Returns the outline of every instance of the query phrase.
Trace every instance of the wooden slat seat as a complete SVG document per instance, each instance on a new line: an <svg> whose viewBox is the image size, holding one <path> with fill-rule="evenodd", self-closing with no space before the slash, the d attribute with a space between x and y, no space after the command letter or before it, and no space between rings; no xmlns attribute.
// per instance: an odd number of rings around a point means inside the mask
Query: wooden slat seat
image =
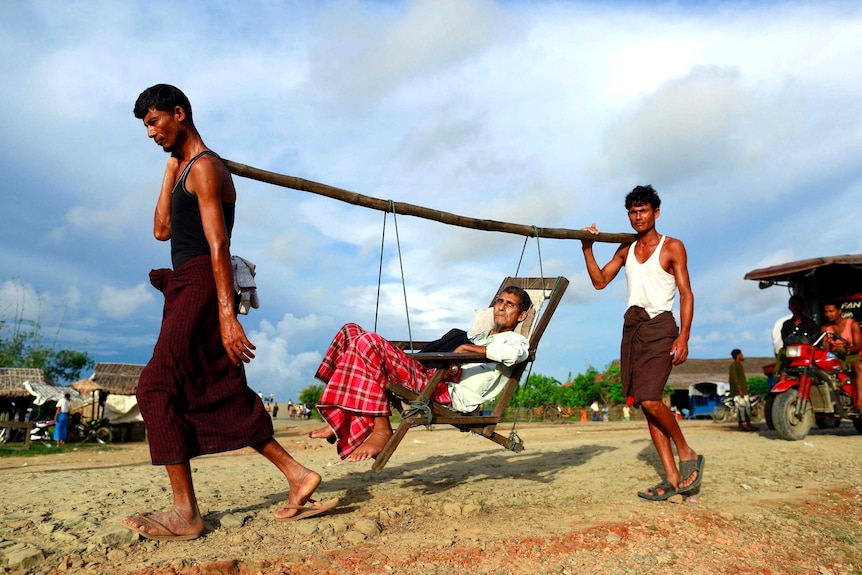
<svg viewBox="0 0 862 575"><path fill-rule="evenodd" d="M569 283L565 276L550 278L506 278L491 300L491 306L502 289L508 286L516 286L526 290L530 294L535 311L529 338L529 359L514 366L511 374L498 398L490 415L461 413L431 400L431 396L444 375L448 366L488 360L481 354L449 353L424 353L420 350L428 342L392 342L409 351L412 358L440 367L420 393L391 382L386 385L393 407L405 416L382 451L376 457L372 469L379 472L383 469L411 426L435 424L451 424L460 430L478 434L514 451L522 451L523 445L519 442L495 432L496 425L502 421L507 406L517 387L528 364L534 360L539 343ZM403 407L412 401L424 407L413 412Z"/></svg>

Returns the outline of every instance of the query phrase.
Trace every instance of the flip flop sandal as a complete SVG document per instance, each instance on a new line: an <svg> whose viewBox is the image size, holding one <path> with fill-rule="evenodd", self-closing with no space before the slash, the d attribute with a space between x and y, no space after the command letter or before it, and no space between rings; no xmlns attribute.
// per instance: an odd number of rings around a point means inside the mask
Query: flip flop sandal
<svg viewBox="0 0 862 575"><path fill-rule="evenodd" d="M334 435L332 435L325 438L325 440L330 444L335 444L337 441L337 437ZM317 439L319 438L312 437L311 433L309 433L309 438L313 439Z"/></svg>
<svg viewBox="0 0 862 575"><path fill-rule="evenodd" d="M177 534L165 525L148 514L139 514L132 516L149 528L149 532L142 530L141 527L129 525L122 523L122 526L138 533L145 538L155 540L180 541L186 541L195 539L201 536L203 532L192 534Z"/></svg>
<svg viewBox="0 0 862 575"><path fill-rule="evenodd" d="M645 491L638 492L637 495L642 498L653 501L663 501L678 493L671 483L664 479L663 481L649 488ZM662 493L658 492L662 489Z"/></svg>
<svg viewBox="0 0 862 575"><path fill-rule="evenodd" d="M288 517L282 517L274 516L277 521L290 522L308 518L322 514L335 508L339 502L339 498L335 498L323 503L310 499L306 505L297 505L289 504L282 507L281 509L295 509L300 510L295 515Z"/></svg>
<svg viewBox="0 0 862 575"><path fill-rule="evenodd" d="M705 457L699 454L697 460L692 460L680 461L679 467L681 482L688 478L697 471L697 476L691 484L678 489L678 493L683 494L690 493L699 487L702 480L705 464Z"/></svg>

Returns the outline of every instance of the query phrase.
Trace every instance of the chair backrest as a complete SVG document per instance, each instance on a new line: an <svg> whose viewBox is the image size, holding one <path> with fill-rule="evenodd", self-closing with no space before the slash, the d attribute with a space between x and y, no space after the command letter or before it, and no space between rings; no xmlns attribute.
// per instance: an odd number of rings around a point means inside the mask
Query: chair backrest
<svg viewBox="0 0 862 575"><path fill-rule="evenodd" d="M535 360L535 352L538 347L539 342L567 288L569 281L563 276L548 278L520 277L508 277L504 279L497 293L492 300L491 306L498 295L505 287L515 286L525 290L530 295L535 313L529 335L530 347L530 361Z"/></svg>
<svg viewBox="0 0 862 575"><path fill-rule="evenodd" d="M502 421L505 410L518 385L528 363L534 361L539 342L564 294L569 282L564 276L549 278L508 277L504 279L497 293L492 300L496 300L496 296L507 286L516 286L527 291L531 298L536 313L529 338L529 356L527 360L515 366L509 381L497 399L492 415L497 421Z"/></svg>

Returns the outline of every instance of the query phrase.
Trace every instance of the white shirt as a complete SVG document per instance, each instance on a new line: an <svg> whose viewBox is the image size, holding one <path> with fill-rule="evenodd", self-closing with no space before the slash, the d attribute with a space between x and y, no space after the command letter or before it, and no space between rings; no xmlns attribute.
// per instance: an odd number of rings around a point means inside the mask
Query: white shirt
<svg viewBox="0 0 862 575"><path fill-rule="evenodd" d="M784 322L793 317L793 315L791 314L779 318L775 323L772 332L772 341L775 355L778 355L779 352L784 346L781 332Z"/></svg>
<svg viewBox="0 0 862 575"><path fill-rule="evenodd" d="M490 335L486 332L475 335L470 339L473 344L486 347L486 356L489 361L484 363L472 363L462 365L462 376L459 383L448 383L452 400L452 408L460 412L467 413L471 412L485 402L492 400L501 393L512 371L512 366L527 359L529 352L529 342L523 335L510 331Z"/></svg>
<svg viewBox="0 0 862 575"><path fill-rule="evenodd" d="M660 255L666 236L662 236L656 248L649 258L643 263L639 263L634 253L636 242L630 245L625 262L628 296L628 307L637 306L643 308L652 319L664 311L671 311L673 304L677 287L675 276L663 269L660 263Z"/></svg>

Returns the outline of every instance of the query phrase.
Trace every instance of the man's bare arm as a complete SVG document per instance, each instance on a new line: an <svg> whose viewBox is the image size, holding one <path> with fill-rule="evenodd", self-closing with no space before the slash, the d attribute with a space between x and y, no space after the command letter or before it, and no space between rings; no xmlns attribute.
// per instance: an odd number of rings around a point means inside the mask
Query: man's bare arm
<svg viewBox="0 0 862 575"><path fill-rule="evenodd" d="M690 283L689 274L687 268L687 255L683 242L669 237L665 247L670 256L671 272L674 275L679 293L680 309L680 332L671 349L671 353L674 357L673 364L678 365L686 361L688 354L688 341L690 336L694 310L694 298Z"/></svg>
<svg viewBox="0 0 862 575"><path fill-rule="evenodd" d="M612 258L604 267L600 268L597 262L592 249L594 241L582 240L582 249L588 274L595 289L600 290L605 288L616 276L625 263L625 250L629 244L620 245ZM594 223L584 230L594 234L599 233Z"/></svg>
<svg viewBox="0 0 862 575"><path fill-rule="evenodd" d="M222 206L224 186L228 186L230 176L225 167L218 158L204 157L196 161L189 174L186 188L197 196L205 236L210 247L213 272L216 285L221 334L224 347L232 361L238 365L242 362L248 363L255 356L252 352L255 348L248 339L241 324L237 319L234 310L233 272L230 260L230 243L225 225Z"/></svg>
<svg viewBox="0 0 862 575"><path fill-rule="evenodd" d="M862 349L862 330L860 330L860 324L851 318L845 321L851 321L851 332L853 341L851 343L850 349L848 349L848 354L859 354Z"/></svg>
<svg viewBox="0 0 862 575"><path fill-rule="evenodd" d="M154 237L160 241L165 241L170 239L172 230L171 225L172 191L178 176L179 166L179 162L178 158L172 155L168 160L166 166L160 193L155 209L154 220Z"/></svg>

